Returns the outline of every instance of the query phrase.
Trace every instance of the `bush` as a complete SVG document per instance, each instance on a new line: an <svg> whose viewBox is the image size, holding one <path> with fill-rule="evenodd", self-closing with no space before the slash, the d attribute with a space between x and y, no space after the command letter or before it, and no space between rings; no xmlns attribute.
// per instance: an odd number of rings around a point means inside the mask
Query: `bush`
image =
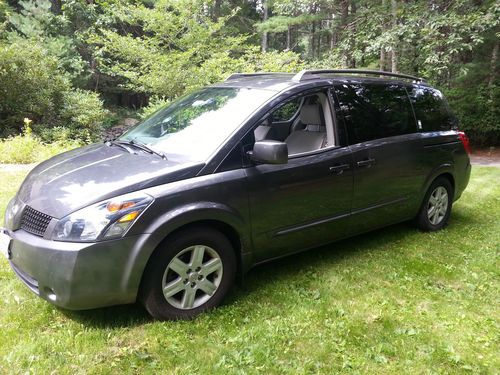
<svg viewBox="0 0 500 375"><path fill-rule="evenodd" d="M22 134L2 140L0 140L0 163L25 164L39 162L62 152L82 146L83 142L72 140L57 140L49 144L43 143L39 138L32 134L32 131L29 125L30 120L25 119L25 127Z"/></svg>
<svg viewBox="0 0 500 375"><path fill-rule="evenodd" d="M169 103L169 100L155 96L154 96L149 100L149 104L141 110L140 115L141 118L143 119L149 116L161 108L165 106Z"/></svg>
<svg viewBox="0 0 500 375"><path fill-rule="evenodd" d="M63 95L62 105L60 109L60 116L62 124L66 125L71 131L72 138L83 139L90 137L95 140L101 136L102 126L108 112L103 109L103 103L100 99L98 94L94 92L77 89L76 90L65 92Z"/></svg>
<svg viewBox="0 0 500 375"><path fill-rule="evenodd" d="M57 59L49 54L34 42L18 38L15 43L7 46L0 44L0 137L21 133L23 118L31 118L34 123L33 129L35 133L40 134L48 129L62 126L69 129L71 138L75 139L98 138L101 133L102 122L106 119L107 113L103 108L103 103L95 92L72 88L70 81L65 74L59 71Z"/></svg>
<svg viewBox="0 0 500 375"><path fill-rule="evenodd" d="M496 104L500 102L500 87L496 86L490 87L484 84L483 85L471 86L449 90L447 96L450 106L459 119L460 129L466 132L474 145L481 146L494 146L500 144L500 107Z"/></svg>
<svg viewBox="0 0 500 375"><path fill-rule="evenodd" d="M0 123L2 127L0 132L3 136L20 132L23 118L28 117L38 122L51 123L56 115L57 103L61 102L63 92L70 90L69 82L63 77L57 69L57 60L47 55L44 49L34 43L24 42L4 46L0 45Z"/></svg>

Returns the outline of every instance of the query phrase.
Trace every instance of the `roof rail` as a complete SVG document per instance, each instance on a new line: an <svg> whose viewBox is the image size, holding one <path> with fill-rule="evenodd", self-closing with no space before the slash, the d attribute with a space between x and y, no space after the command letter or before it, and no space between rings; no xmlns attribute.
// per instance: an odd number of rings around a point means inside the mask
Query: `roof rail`
<svg viewBox="0 0 500 375"><path fill-rule="evenodd" d="M272 75L290 75L290 73L276 72L257 72L253 73L235 73L231 74L227 79L226 77L226 81L232 80L240 78L249 77L263 76Z"/></svg>
<svg viewBox="0 0 500 375"><path fill-rule="evenodd" d="M371 75L386 76L400 78L409 79L415 82L420 82L424 83L426 81L422 78L405 74L394 73L383 71L372 70L344 69L339 69L325 70L319 69L321 70L303 70L295 75L292 79L293 81L300 82L310 79L315 79L314 75L325 74L348 74Z"/></svg>

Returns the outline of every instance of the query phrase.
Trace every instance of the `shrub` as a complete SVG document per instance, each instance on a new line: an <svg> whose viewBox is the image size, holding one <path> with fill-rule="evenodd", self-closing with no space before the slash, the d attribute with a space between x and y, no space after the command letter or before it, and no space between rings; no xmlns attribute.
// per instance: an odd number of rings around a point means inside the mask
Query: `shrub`
<svg viewBox="0 0 500 375"><path fill-rule="evenodd" d="M492 146L500 144L500 123L498 119L500 118L500 108L497 103L500 101L500 87L496 86L490 87L484 85L471 86L464 88L456 88L448 91L447 96L451 107L459 119L460 129L465 131L471 140L472 143L478 146Z"/></svg>
<svg viewBox="0 0 500 375"><path fill-rule="evenodd" d="M38 162L65 151L76 148L82 145L82 142L73 140L58 140L49 144L43 143L37 136L33 135L30 125L31 120L25 119L25 126L22 134L2 140L0 140L0 163L25 164Z"/></svg>
<svg viewBox="0 0 500 375"><path fill-rule="evenodd" d="M33 131L40 135L48 129L62 126L69 129L71 139L96 139L100 136L102 123L106 119L107 114L97 93L79 89L72 89L70 81L65 74L59 71L57 59L49 54L34 42L18 38L15 43L7 46L0 44L0 138L20 132L23 117L33 119L34 123Z"/></svg>
<svg viewBox="0 0 500 375"><path fill-rule="evenodd" d="M4 136L13 131L17 132L21 130L22 119L28 117L38 122L51 123L56 113L57 103L61 102L61 93L70 89L69 82L57 71L57 60L47 55L43 48L34 43L28 42L19 42L6 46L0 45L0 122L3 126L1 130Z"/></svg>
<svg viewBox="0 0 500 375"><path fill-rule="evenodd" d="M149 104L141 110L140 115L141 118L143 119L149 116L161 108L165 106L169 103L169 100L155 96L154 96L149 100Z"/></svg>
<svg viewBox="0 0 500 375"><path fill-rule="evenodd" d="M68 91L63 94L62 104L60 110L60 115L61 123L70 129L72 138L84 139L89 136L93 139L99 138L101 134L103 121L105 120L107 113L103 108L103 103L100 99L98 94L94 92L77 89L72 91Z"/></svg>
<svg viewBox="0 0 500 375"><path fill-rule="evenodd" d="M284 52L272 51L261 54L257 48L252 48L243 58L246 71L283 72L297 72L305 68L305 64L301 59L299 54L291 51Z"/></svg>

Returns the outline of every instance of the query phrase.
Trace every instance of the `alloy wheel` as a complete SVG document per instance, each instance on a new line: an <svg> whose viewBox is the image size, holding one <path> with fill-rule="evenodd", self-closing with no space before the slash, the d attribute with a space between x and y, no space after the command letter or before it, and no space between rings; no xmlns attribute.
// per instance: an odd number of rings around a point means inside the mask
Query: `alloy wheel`
<svg viewBox="0 0 500 375"><path fill-rule="evenodd" d="M195 245L184 249L177 254L169 263L163 275L162 282L162 289L164 297L169 304L179 309L187 310L195 308L207 302L214 294L217 290L221 282L223 274L223 266L221 258L217 252L210 247L203 245Z"/></svg>
<svg viewBox="0 0 500 375"><path fill-rule="evenodd" d="M429 198L427 209L427 216L431 224L436 225L440 224L442 222L446 215L448 207L448 193L445 187L439 186L434 189Z"/></svg>

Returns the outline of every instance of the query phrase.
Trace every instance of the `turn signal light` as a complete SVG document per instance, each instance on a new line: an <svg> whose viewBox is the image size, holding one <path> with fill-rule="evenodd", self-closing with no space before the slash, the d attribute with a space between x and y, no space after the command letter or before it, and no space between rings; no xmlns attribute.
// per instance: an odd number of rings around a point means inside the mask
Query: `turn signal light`
<svg viewBox="0 0 500 375"><path fill-rule="evenodd" d="M125 215L118 220L119 223L123 223L128 222L135 220L135 219L139 214L139 212L138 211L134 211Z"/></svg>
<svg viewBox="0 0 500 375"><path fill-rule="evenodd" d="M136 203L134 202L125 202L113 201L107 204L107 210L110 212L115 212L131 207L135 206Z"/></svg>

